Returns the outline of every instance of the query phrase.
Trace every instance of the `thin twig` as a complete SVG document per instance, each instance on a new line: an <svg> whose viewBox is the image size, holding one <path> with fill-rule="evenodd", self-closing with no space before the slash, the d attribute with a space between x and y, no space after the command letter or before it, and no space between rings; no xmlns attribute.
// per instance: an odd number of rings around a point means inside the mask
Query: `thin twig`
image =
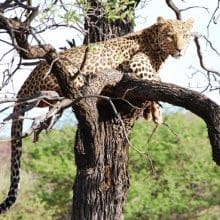
<svg viewBox="0 0 220 220"><path fill-rule="evenodd" d="M164 122L163 123L162 125L166 126L176 138L178 143L179 141L180 143L180 139L178 135L175 131L175 130L172 129L169 124L168 124Z"/></svg>
<svg viewBox="0 0 220 220"><path fill-rule="evenodd" d="M173 10L175 14L177 19L180 20L182 20L182 17L180 9L178 8L172 0L165 0L168 6L169 7Z"/></svg>
<svg viewBox="0 0 220 220"><path fill-rule="evenodd" d="M148 144L149 145L152 138L156 131L158 127L158 125L155 125L154 129L152 131L151 135L149 137L147 142Z"/></svg>
<svg viewBox="0 0 220 220"><path fill-rule="evenodd" d="M201 47L199 41L200 36L195 34L194 35L194 42L196 46L197 56L198 54L200 66L206 71L207 71L208 75L210 73L216 74L216 75L220 76L220 73L218 71L208 68L205 64L203 59L203 55L201 49Z"/></svg>

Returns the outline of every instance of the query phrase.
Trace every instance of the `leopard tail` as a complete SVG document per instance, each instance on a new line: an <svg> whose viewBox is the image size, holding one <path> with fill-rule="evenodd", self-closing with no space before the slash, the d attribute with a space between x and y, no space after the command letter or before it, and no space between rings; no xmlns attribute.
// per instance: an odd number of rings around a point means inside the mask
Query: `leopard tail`
<svg viewBox="0 0 220 220"><path fill-rule="evenodd" d="M20 117L25 115L21 111L25 106L21 104L15 104L15 106L12 112L17 114L16 117L13 117L12 125L11 130L11 169L10 188L8 194L4 201L0 204L0 214L1 214L7 211L15 202L17 198L19 188L20 174L21 157L22 153L22 135L23 119Z"/></svg>

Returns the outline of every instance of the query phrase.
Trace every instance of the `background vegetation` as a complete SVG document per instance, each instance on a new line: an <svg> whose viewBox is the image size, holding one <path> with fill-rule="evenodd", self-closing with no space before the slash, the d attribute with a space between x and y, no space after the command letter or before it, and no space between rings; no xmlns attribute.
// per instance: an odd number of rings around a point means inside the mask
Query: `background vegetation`
<svg viewBox="0 0 220 220"><path fill-rule="evenodd" d="M155 125L139 120L134 127L131 140L134 146L130 148L130 155L129 170L131 178L131 186L129 191L125 217L126 220L165 219L219 219L220 213L220 209L218 205L220 204L220 170L214 163L211 158L211 153L206 130L205 124L198 118L189 113L176 113L165 116L165 121L168 126L161 126L152 134ZM0 219L11 220L20 219L24 220L35 219L64 219L68 218L72 200L72 185L74 177L75 169L73 157L73 140L75 128L67 127L60 130L55 130L48 135L41 136L40 142L36 144L32 144L30 139L25 140L25 145L23 159L23 169L21 187L19 198L16 204L9 213L0 218ZM9 172L8 173L9 166L1 163L10 158L8 154L3 159L3 154L1 154L0 163L1 168L0 179L0 200L2 200L7 191L7 187ZM138 153L134 148L135 145L142 153Z"/></svg>

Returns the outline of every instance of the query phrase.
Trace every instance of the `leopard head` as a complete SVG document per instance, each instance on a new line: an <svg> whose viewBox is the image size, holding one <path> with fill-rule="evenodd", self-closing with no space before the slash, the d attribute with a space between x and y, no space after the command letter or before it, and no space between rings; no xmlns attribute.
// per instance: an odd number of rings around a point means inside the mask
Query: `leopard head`
<svg viewBox="0 0 220 220"><path fill-rule="evenodd" d="M160 17L158 17L157 22L157 44L158 42L160 48L165 54L170 55L176 58L182 55L183 55L184 51L188 44L191 35L191 31L193 26L194 20L191 18L185 21L178 20L172 19L165 20L164 18Z"/></svg>

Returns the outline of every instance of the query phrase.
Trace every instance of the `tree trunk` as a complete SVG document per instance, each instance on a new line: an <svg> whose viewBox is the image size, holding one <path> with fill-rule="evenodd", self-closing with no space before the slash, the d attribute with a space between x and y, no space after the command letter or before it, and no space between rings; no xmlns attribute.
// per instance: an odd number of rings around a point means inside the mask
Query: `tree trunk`
<svg viewBox="0 0 220 220"><path fill-rule="evenodd" d="M77 174L74 187L74 191L73 214L72 219L113 219L123 219L123 215L129 184L128 169L128 145L124 137L124 131L113 111L109 111L110 108L108 104L105 105L97 103L93 100L92 100L80 105L80 106L76 113L79 123L76 139L75 153L77 168ZM130 129L126 134L130 135Z"/></svg>
<svg viewBox="0 0 220 220"><path fill-rule="evenodd" d="M74 108L76 115L79 121L75 146L75 154L77 169L77 173L74 188L73 213L72 219L115 219L113 220L122 219L129 185L128 166L128 143L127 138L129 137L133 123L138 117L140 110L134 110L121 100L115 101L112 106L109 101L94 97L88 98L94 94L99 94L103 89L102 85L106 85L106 78L111 84L114 83L111 77L112 72L109 72L109 76L102 73L97 74L105 79L95 79L94 84L97 80L101 83L99 87L95 86L91 81L88 88L84 90L83 96L87 96L87 98L77 103ZM122 76L115 75L115 83ZM116 112L120 113L121 118L119 118ZM113 110L114 105L117 109Z"/></svg>
<svg viewBox="0 0 220 220"><path fill-rule="evenodd" d="M85 18L84 28L85 32L84 44L95 43L95 42L107 40L116 37L122 36L128 33L133 31L133 27L134 21L129 19L130 18L118 19L114 21L108 19L103 7L101 3L97 0L89 0L91 6L92 7L88 10L87 15ZM123 10L132 10L134 14L134 10L135 6L140 2L131 1L133 2L129 5Z"/></svg>
<svg viewBox="0 0 220 220"><path fill-rule="evenodd" d="M112 219L116 220L123 219L123 215L129 186L128 165L128 143L125 134L130 135L132 125L140 112L136 110L133 110L123 103L115 103L118 112L123 116L124 128L116 115L115 115L109 102L92 99L86 99L74 108L77 118L79 122L77 132L75 146L75 156L77 171L75 182L73 190L74 192L72 212L72 219L77 220L85 219L88 220L96 220ZM132 22L128 20L127 21L117 20L113 22L108 20L104 15L104 10L99 2L91 0L91 9L89 9L85 22L85 30L87 33L84 40L84 44L92 43L110 38L124 35L133 30ZM85 95L99 94L90 91ZM90 83L90 88L94 88Z"/></svg>

